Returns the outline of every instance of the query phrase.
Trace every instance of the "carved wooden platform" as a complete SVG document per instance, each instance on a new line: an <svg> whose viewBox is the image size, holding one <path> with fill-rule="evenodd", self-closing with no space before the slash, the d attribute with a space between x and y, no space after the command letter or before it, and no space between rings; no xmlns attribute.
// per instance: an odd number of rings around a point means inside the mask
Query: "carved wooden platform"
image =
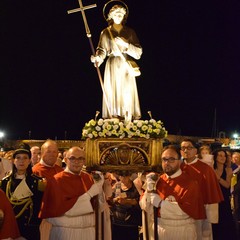
<svg viewBox="0 0 240 240"><path fill-rule="evenodd" d="M88 168L103 171L110 171L127 170L136 172L143 171L149 171L153 170L161 169L161 162L162 140L160 139L129 138L124 139L112 138L98 138L94 140L90 139L86 139L86 164Z"/></svg>

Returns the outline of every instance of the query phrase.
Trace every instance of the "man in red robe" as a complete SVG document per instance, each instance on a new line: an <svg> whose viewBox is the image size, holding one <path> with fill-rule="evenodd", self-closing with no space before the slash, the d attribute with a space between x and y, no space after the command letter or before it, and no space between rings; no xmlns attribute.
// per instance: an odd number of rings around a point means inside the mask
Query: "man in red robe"
<svg viewBox="0 0 240 240"><path fill-rule="evenodd" d="M82 239L95 240L95 206L92 200L93 197L99 194L102 194L102 186L105 178L101 175L101 179L95 183L91 175L82 171L82 168L85 163L85 151L78 147L72 147L67 153L65 158L66 166L65 170L57 174L51 179L48 180L43 199L40 213L40 217L45 219L52 224L52 227L49 239L56 239L60 240L71 239L73 240L78 239Z"/></svg>
<svg viewBox="0 0 240 240"><path fill-rule="evenodd" d="M198 146L192 139L186 139L181 142L181 155L184 160L181 166L182 171L188 174L192 178L198 181L200 187L200 191L202 195L206 211L207 219L203 221L198 221L197 225L198 229L198 239L208 240L212 239L212 232L211 223L218 223L218 203L224 200L223 199L222 193L216 176L213 168L199 160L197 156L198 150Z"/></svg>
<svg viewBox="0 0 240 240"><path fill-rule="evenodd" d="M0 189L0 239L16 239L20 237L20 234L16 220L12 207L6 196L4 192Z"/></svg>
<svg viewBox="0 0 240 240"><path fill-rule="evenodd" d="M63 168L56 164L58 155L58 147L56 142L52 140L47 140L41 147L41 158L39 162L35 164L32 168L33 173L41 177L46 178L46 180L50 179L51 178L56 174L64 170L63 169ZM51 224L47 222L43 219L43 220L40 225L41 240L48 240L49 234L51 228Z"/></svg>
<svg viewBox="0 0 240 240"><path fill-rule="evenodd" d="M41 157L40 162L39 162L33 166L32 170L34 174L38 175L38 176L46 178L47 180L63 170L60 166L56 164L58 155L58 147L56 142L52 140L47 140L41 147Z"/></svg>
<svg viewBox="0 0 240 240"><path fill-rule="evenodd" d="M151 173L146 176L147 184L147 188L140 202L142 209L148 212L148 219L153 220L153 206L159 209L159 215L157 221L158 226L153 226L153 221L149 221L148 222L149 239L154 239L158 238L162 240L180 239L184 240L189 239L193 240L197 239L196 224L196 220L201 219L205 219L206 217L203 200L200 194L198 182L190 179L187 174L183 173L180 168L181 162L181 155L179 149L171 145L163 149L162 156L162 166L164 174L159 177L155 187L155 182L153 179L156 173ZM158 236L154 236L153 228L157 229Z"/></svg>

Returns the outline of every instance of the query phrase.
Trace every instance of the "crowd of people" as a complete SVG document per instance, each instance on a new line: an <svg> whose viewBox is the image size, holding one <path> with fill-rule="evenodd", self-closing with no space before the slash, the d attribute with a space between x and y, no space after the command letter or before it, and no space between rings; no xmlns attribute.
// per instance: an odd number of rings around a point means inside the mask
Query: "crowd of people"
<svg viewBox="0 0 240 240"><path fill-rule="evenodd" d="M200 146L191 139L184 139L181 143L165 146L161 153L161 164L162 172L131 172L131 170L115 170L111 172L87 171L85 150L76 145L63 152L59 151L57 143L52 140L46 140L41 147L35 146L31 147L23 143L15 149L5 153L1 152L0 161L0 239L29 240L145 240L213 240L240 239L240 153L227 150L223 148L213 149L207 145ZM91 55L91 60L97 70L106 59L104 75L103 96L103 118L117 118L128 121L141 118L141 114L136 81L136 77L140 75L136 60L140 59L143 51L136 33L133 29L125 25L129 14L127 5L121 1L109 1L106 5L114 3L106 17L105 6L103 12L108 25L101 33L95 55Z"/></svg>
<svg viewBox="0 0 240 240"><path fill-rule="evenodd" d="M164 147L161 156L162 173L152 172L132 172L128 170L121 170L110 172L86 172L85 150L76 145L60 153L56 142L52 140L46 140L41 147L34 146L30 148L28 144L21 144L17 149L1 154L0 171L1 175L0 188L0 239L54 240L78 239L99 240L119 240L124 238L134 240L153 240L192 239L203 240L239 239L240 205L240 153L220 148L212 150L210 146L206 145L200 146L190 139L185 139L179 144L170 144Z"/></svg>

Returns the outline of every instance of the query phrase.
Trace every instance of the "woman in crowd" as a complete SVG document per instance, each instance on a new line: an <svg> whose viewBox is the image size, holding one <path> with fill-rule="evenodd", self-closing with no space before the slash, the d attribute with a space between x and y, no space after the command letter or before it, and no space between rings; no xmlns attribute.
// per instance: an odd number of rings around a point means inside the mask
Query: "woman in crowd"
<svg viewBox="0 0 240 240"><path fill-rule="evenodd" d="M228 162L228 157L226 151L222 149L218 149L213 152L214 160L214 169L222 191L224 197L224 201L220 202L219 205L219 220L218 224L214 224L212 225L213 233L213 239L215 240L236 239L236 231L231 209L230 200L231 195L230 193L230 189L232 174L232 170L229 163Z"/></svg>
<svg viewBox="0 0 240 240"><path fill-rule="evenodd" d="M23 237L27 239L40 239L39 225L41 221L38 217L42 197L44 188L44 183L43 179L36 176L32 174L31 161L31 153L30 148L27 144L23 144L14 152L13 156L14 160L13 165L13 169L12 173L3 179L0 183L1 188L5 193L11 204L13 208L20 232Z"/></svg>
<svg viewBox="0 0 240 240"><path fill-rule="evenodd" d="M139 200L140 196L132 180L131 181L131 176L130 172L126 171L121 171L119 175L120 181L116 183L112 197L109 200L110 208L112 215L112 240L121 240L126 238L133 240L139 240L139 226L141 226L141 210L139 204Z"/></svg>

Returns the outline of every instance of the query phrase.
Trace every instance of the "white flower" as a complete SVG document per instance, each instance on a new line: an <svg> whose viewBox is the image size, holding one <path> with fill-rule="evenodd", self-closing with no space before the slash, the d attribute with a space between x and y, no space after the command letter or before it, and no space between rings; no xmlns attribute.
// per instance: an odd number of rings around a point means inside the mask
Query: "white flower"
<svg viewBox="0 0 240 240"><path fill-rule="evenodd" d="M141 132L139 131L141 130L136 130L136 135L139 136Z"/></svg>
<svg viewBox="0 0 240 240"><path fill-rule="evenodd" d="M108 125L108 123L104 123L102 126L103 129L106 129Z"/></svg>
<svg viewBox="0 0 240 240"><path fill-rule="evenodd" d="M104 120L100 118L97 123L100 127L101 126L104 124Z"/></svg>
<svg viewBox="0 0 240 240"><path fill-rule="evenodd" d="M99 137L103 137L104 136L103 132L100 132L98 133Z"/></svg>
<svg viewBox="0 0 240 240"><path fill-rule="evenodd" d="M143 124L143 121L139 120L138 119L137 126L137 127L141 128Z"/></svg>
<svg viewBox="0 0 240 240"><path fill-rule="evenodd" d="M124 133L123 130L120 129L118 132L120 136L121 135Z"/></svg>
<svg viewBox="0 0 240 240"><path fill-rule="evenodd" d="M100 118L99 120L92 119L84 125L82 132L82 137L91 139L101 137L113 137L122 139L126 137L129 138L136 137L147 138L145 139L154 138L162 138L167 136L167 130L163 127L163 123L159 120L157 121L153 119L147 120L136 120L127 123L121 122L117 119L111 120L113 119L104 119Z"/></svg>
<svg viewBox="0 0 240 240"><path fill-rule="evenodd" d="M153 124L157 122L156 121L155 119L150 119L149 122Z"/></svg>
<svg viewBox="0 0 240 240"><path fill-rule="evenodd" d="M100 126L97 126L95 127L96 131L99 131L97 132L101 131L101 127Z"/></svg>
<svg viewBox="0 0 240 240"><path fill-rule="evenodd" d="M147 133L145 137L147 138L145 139L150 139L150 135L148 134Z"/></svg>
<svg viewBox="0 0 240 240"><path fill-rule="evenodd" d="M89 133L91 134L88 134L89 139L90 138L93 138L93 134Z"/></svg>
<svg viewBox="0 0 240 240"><path fill-rule="evenodd" d="M83 129L82 135L83 134L85 137L88 133L88 130Z"/></svg>
<svg viewBox="0 0 240 240"><path fill-rule="evenodd" d="M113 125L113 129L117 130L119 127L119 125L115 124L117 125Z"/></svg>

